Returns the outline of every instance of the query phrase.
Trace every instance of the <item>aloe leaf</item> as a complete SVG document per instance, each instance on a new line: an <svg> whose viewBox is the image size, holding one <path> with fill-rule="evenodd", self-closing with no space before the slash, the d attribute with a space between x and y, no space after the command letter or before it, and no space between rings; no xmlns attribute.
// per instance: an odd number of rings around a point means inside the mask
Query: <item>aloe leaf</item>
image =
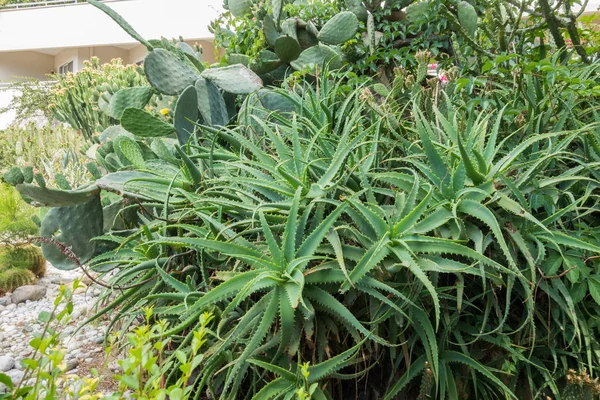
<svg viewBox="0 0 600 400"><path fill-rule="evenodd" d="M276 398L280 398L284 394L292 392L292 394L295 387L295 382L293 383L281 377L272 381L267 384L257 393L251 398L254 400L270 400ZM254 363L255 360L248 361ZM260 365L259 366L264 368L264 366Z"/></svg>
<svg viewBox="0 0 600 400"><path fill-rule="evenodd" d="M259 216L261 224L271 255L275 261L275 265L276 264L282 265L284 260L283 252L282 252L277 243L269 225L265 218L263 211L259 212Z"/></svg>
<svg viewBox="0 0 600 400"><path fill-rule="evenodd" d="M515 266L516 264L511 254L505 241L500 227L493 213L484 205L473 200L463 199L458 204L457 210L461 212L469 215L485 223L492 231L510 265Z"/></svg>
<svg viewBox="0 0 600 400"><path fill-rule="evenodd" d="M191 292L189 288L188 288L186 284L176 279L171 275L166 272L160 267L156 267L156 268L164 282L171 287L181 293L187 294Z"/></svg>
<svg viewBox="0 0 600 400"><path fill-rule="evenodd" d="M439 326L440 312L440 306L437 292L430 280L413 258L413 257L408 251L397 246L389 246L390 249L416 277L425 287L431 296L434 304L436 324L436 330Z"/></svg>
<svg viewBox="0 0 600 400"><path fill-rule="evenodd" d="M297 257L309 257L313 255L329 231L337 221L340 216L348 205L348 203L342 203L328 215L304 241L298 250Z"/></svg>
<svg viewBox="0 0 600 400"><path fill-rule="evenodd" d="M425 356L421 356L411 363L409 367L399 380L395 383L393 387L387 391L385 395L384 400L391 400L395 399L400 392L415 378L422 372L425 367L426 360Z"/></svg>
<svg viewBox="0 0 600 400"><path fill-rule="evenodd" d="M341 319L362 334L383 345L388 345L388 342L375 335L364 327L358 320L346 307L330 294L322 289L312 286L305 288L305 296L329 311L337 318Z"/></svg>
<svg viewBox="0 0 600 400"><path fill-rule="evenodd" d="M279 297L276 289L274 292L264 297L270 296L267 306L263 314L259 324L253 332L252 337L246 345L242 353L229 372L223 388L223 392L228 393L230 385L233 393L238 393L239 385L244 374L240 373L247 368L246 361L260 345L271 328L277 315Z"/></svg>
<svg viewBox="0 0 600 400"><path fill-rule="evenodd" d="M400 235L412 228L427 209L430 200L432 196L433 190L430 190L425 198L401 220L393 227L393 231L395 236Z"/></svg>
<svg viewBox="0 0 600 400"><path fill-rule="evenodd" d="M489 368L484 366L471 358L461 353L455 351L447 350L442 353L442 359L447 363L460 363L465 365L473 369L493 382L497 386L501 389L505 396L516 399L518 399L515 395L496 375L489 371Z"/></svg>
<svg viewBox="0 0 600 400"><path fill-rule="evenodd" d="M308 380L309 384L317 382L339 370L345 365L345 363L355 357L358 353L364 341L364 340L347 350L316 365L308 367L309 373Z"/></svg>
<svg viewBox="0 0 600 400"><path fill-rule="evenodd" d="M349 280L342 284L341 289L342 293L350 289L353 284L359 282L371 270L388 255L389 252L388 245L391 241L386 233L380 240L372 245L365 253L354 269L350 272Z"/></svg>

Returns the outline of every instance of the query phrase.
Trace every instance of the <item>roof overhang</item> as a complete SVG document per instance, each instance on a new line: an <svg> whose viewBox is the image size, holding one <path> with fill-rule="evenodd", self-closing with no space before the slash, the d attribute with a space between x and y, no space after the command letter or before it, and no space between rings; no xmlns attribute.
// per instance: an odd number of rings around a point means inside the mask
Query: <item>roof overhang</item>
<svg viewBox="0 0 600 400"><path fill-rule="evenodd" d="M111 45L120 46L129 46L137 42L109 17L96 8L86 3L0 11L0 52L33 50L40 51L62 48L101 46ZM114 0L104 2L119 13L142 37L149 39L164 37L203 40L210 40L213 36L208 29L208 24L218 16L221 9L201 0Z"/></svg>

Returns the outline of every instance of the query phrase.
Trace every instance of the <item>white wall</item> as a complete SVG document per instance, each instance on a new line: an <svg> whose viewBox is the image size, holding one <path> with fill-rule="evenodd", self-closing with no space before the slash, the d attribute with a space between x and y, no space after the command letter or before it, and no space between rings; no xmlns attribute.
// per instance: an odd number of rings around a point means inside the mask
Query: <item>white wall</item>
<svg viewBox="0 0 600 400"><path fill-rule="evenodd" d="M46 49L72 47L84 47L134 43L137 42L126 33L111 19L102 12L89 4L75 4L71 5L0 11L0 52L36 49ZM119 13L146 39L158 39L163 36L169 38L176 38L180 36L191 39L206 39L214 37L208 30L209 23L214 20L220 11L220 7L210 3L220 4L221 0L114 0L104 2Z"/></svg>
<svg viewBox="0 0 600 400"><path fill-rule="evenodd" d="M42 80L46 80L46 74L50 72L54 69L54 57L49 55L39 53L30 51L19 52L0 54L0 82L5 81L11 81L21 77L32 77Z"/></svg>

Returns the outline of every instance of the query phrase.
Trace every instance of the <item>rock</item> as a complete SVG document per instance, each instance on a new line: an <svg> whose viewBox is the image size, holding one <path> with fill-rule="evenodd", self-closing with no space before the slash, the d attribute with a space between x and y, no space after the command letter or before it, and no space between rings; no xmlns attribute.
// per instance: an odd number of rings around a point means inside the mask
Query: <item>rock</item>
<svg viewBox="0 0 600 400"><path fill-rule="evenodd" d="M0 297L0 305L3 306L8 306L11 302L11 300L10 296L7 295L7 296Z"/></svg>
<svg viewBox="0 0 600 400"><path fill-rule="evenodd" d="M6 356L0 356L0 372L5 372L11 370L15 365L15 361L12 357Z"/></svg>
<svg viewBox="0 0 600 400"><path fill-rule="evenodd" d="M74 359L67 362L65 373L73 370L78 367L79 361L76 359Z"/></svg>
<svg viewBox="0 0 600 400"><path fill-rule="evenodd" d="M15 384L19 383L19 381L23 378L24 374L24 371L16 369L11 369L13 370L6 371L5 373L12 381Z"/></svg>
<svg viewBox="0 0 600 400"><path fill-rule="evenodd" d="M18 304L26 301L27 300L36 301L42 299L46 295L47 289L46 287L35 285L26 285L18 288L12 293L11 298L11 302L14 304Z"/></svg>
<svg viewBox="0 0 600 400"><path fill-rule="evenodd" d="M117 360L113 360L108 364L108 368L114 372L119 372L121 368L121 366L119 365Z"/></svg>

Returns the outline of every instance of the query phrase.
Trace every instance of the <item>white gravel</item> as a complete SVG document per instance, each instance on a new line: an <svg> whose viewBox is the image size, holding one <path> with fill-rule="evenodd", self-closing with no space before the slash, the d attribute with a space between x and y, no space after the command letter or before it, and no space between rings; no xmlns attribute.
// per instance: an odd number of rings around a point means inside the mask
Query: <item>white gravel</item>
<svg viewBox="0 0 600 400"><path fill-rule="evenodd" d="M44 326L38 319L39 313L43 311L51 312L61 284L65 284L71 286L74 279L83 277L79 270L69 271L61 271L48 264L47 275L36 284L47 288L46 295L38 301L27 301L17 304L12 304L10 294L0 298L0 371L8 375L16 383L23 377L23 367L20 362L25 358L31 357L33 350L29 343L35 332L41 332ZM101 292L100 288L92 284L88 287L79 288L73 296L73 308L72 319L62 330L62 345L67 349L66 360L72 374L86 375L88 371L78 371L77 366L85 362L90 362L93 356L104 351L103 341L105 330L105 322L95 322L82 328L76 333L77 328L85 319L93 314L93 306Z"/></svg>

